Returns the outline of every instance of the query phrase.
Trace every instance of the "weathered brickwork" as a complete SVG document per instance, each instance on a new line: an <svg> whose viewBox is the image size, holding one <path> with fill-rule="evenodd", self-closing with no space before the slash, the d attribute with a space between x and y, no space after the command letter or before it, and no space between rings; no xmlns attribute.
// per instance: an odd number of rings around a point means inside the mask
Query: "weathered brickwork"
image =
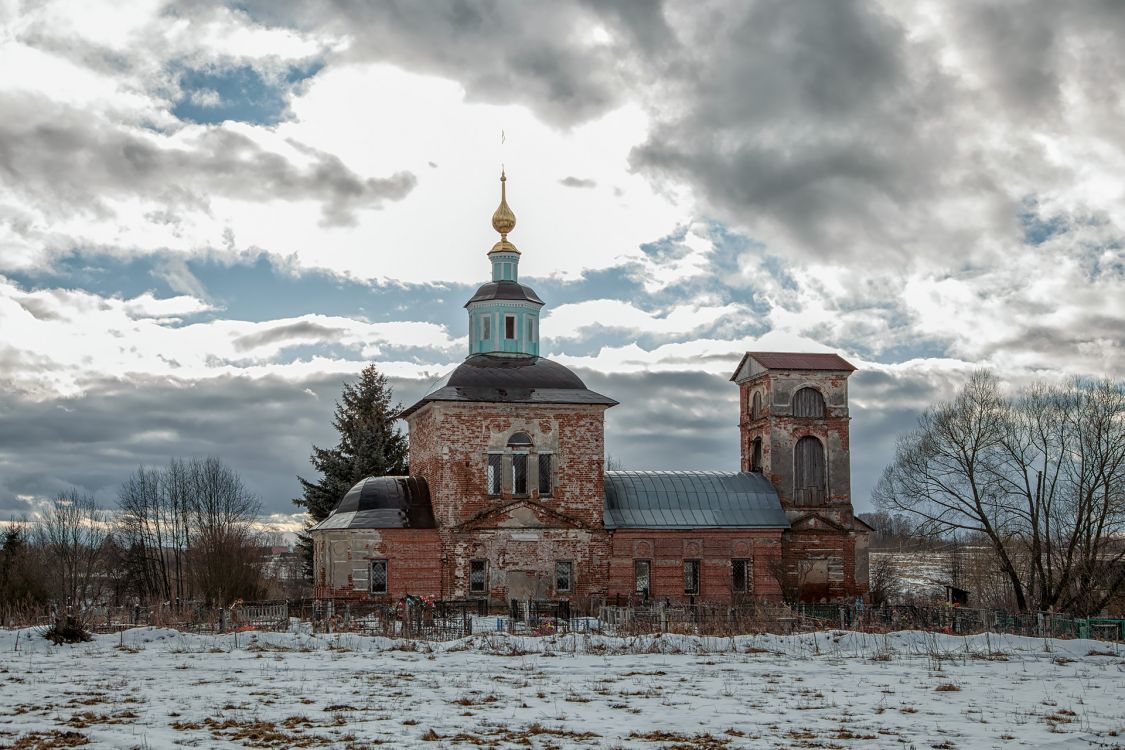
<svg viewBox="0 0 1125 750"><path fill-rule="evenodd" d="M395 602L406 594L437 594L440 589L441 540L438 531L433 529L325 530L314 534L314 558L317 562L314 583L314 598L344 598L388 602ZM387 560L388 581L386 593L372 593L371 588L371 563L376 560Z"/></svg>
<svg viewBox="0 0 1125 750"><path fill-rule="evenodd" d="M742 471L760 471L774 485L791 528L607 529L604 525L604 404L527 404L431 400L409 414L411 473L427 480L437 529L338 530L315 533L316 596L392 601L408 593L449 599L486 598L499 605L513 599L568 599L582 604L610 598L723 603L752 600L849 598L866 593L868 528L853 516L850 491L850 458L847 371L755 369L751 366L739 376ZM797 486L799 441L811 435L823 445L823 488L810 493L807 485ZM387 592L371 593L369 571L373 560L387 560ZM517 492L514 461L526 454L526 492ZM815 389L812 417L807 406L795 407L801 389ZM648 588L638 592L637 561L647 562ZM694 569L698 562L698 590L690 590L684 571ZM550 473L549 492L540 494L540 469ZM490 456L499 473L493 486L488 483Z"/></svg>
<svg viewBox="0 0 1125 750"><path fill-rule="evenodd" d="M786 597L812 601L853 597L867 592L867 547L870 529L854 518L850 489L850 450L847 378L851 371L799 370L765 370L750 363L739 379L740 399L741 466L743 471L760 470L775 487L792 528L782 535L783 562L779 574ZM816 437L823 445L826 486L822 497L798 496L795 465L797 441L806 436ZM796 416L794 407L796 394L803 388L813 388L824 400L823 415L818 417ZM756 441L760 441L761 450L756 452Z"/></svg>
<svg viewBox="0 0 1125 750"><path fill-rule="evenodd" d="M775 573L781 557L781 531L776 529L758 530L657 530L631 529L614 531L612 539L612 556L609 567L609 592L611 596L638 598L635 562L648 561L650 578L648 594L650 599L676 602L699 601L728 603L740 598L755 600L778 600L782 591ZM699 592L694 594L685 590L684 560L698 560L700 564ZM734 560L750 560L746 590L737 592L732 589Z"/></svg>

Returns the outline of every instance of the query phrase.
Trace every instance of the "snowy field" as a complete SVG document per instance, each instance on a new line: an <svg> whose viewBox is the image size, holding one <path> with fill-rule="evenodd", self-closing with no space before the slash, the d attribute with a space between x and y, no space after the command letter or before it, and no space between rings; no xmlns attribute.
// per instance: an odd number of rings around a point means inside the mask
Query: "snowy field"
<svg viewBox="0 0 1125 750"><path fill-rule="evenodd" d="M741 748L983 748L1000 747L1125 748L1125 650L1115 644L1083 640L1062 641L991 635L965 638L910 632L879 636L834 632L790 636L748 636L730 639L677 636L621 638L591 636L523 638L493 635L440 644L417 644L363 636L256 633L204 637L145 627L80 645L54 647L30 631L0 631L0 748L172 748L309 747L342 748Z"/></svg>

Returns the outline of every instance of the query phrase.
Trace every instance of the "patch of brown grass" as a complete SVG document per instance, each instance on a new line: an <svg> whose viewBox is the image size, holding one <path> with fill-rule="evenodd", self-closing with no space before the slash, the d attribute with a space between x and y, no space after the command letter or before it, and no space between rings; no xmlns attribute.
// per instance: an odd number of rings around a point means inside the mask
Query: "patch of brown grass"
<svg viewBox="0 0 1125 750"><path fill-rule="evenodd" d="M20 736L9 747L13 750L51 750L58 748L78 747L88 745L90 741L87 736L79 732L53 730L45 732L33 732Z"/></svg>

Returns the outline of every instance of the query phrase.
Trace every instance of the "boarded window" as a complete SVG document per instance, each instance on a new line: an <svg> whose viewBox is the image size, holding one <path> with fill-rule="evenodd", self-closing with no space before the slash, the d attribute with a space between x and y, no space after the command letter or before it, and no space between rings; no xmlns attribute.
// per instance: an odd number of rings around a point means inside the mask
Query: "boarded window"
<svg viewBox="0 0 1125 750"><path fill-rule="evenodd" d="M762 472L762 440L760 437L753 440L751 447L751 453L750 470L753 472Z"/></svg>
<svg viewBox="0 0 1125 750"><path fill-rule="evenodd" d="M634 592L642 598L646 599L650 596L651 566L650 560L636 560L634 563L634 577L635 581Z"/></svg>
<svg viewBox="0 0 1125 750"><path fill-rule="evenodd" d="M487 560L470 560L469 589L470 593L485 593L487 590Z"/></svg>
<svg viewBox="0 0 1125 750"><path fill-rule="evenodd" d="M553 490L552 471L553 467L552 454L541 454L538 455L538 483L540 496L550 496Z"/></svg>
<svg viewBox="0 0 1125 750"><path fill-rule="evenodd" d="M762 415L762 398L760 392L757 391L753 393L751 409L751 418L756 419L760 418Z"/></svg>
<svg viewBox="0 0 1125 750"><path fill-rule="evenodd" d="M748 559L737 559L732 561L732 591L739 593L747 593L752 591L752 576L753 572L752 565L752 561Z"/></svg>
<svg viewBox="0 0 1125 750"><path fill-rule="evenodd" d="M481 317L481 339L488 340L491 338L491 320L490 316L486 315Z"/></svg>
<svg viewBox="0 0 1125 750"><path fill-rule="evenodd" d="M528 454L513 454L512 459L513 487L513 494L518 495L526 495L528 492Z"/></svg>
<svg viewBox="0 0 1125 750"><path fill-rule="evenodd" d="M507 315L505 318L505 338L509 340L514 340L516 337L516 318L512 315Z"/></svg>
<svg viewBox="0 0 1125 750"><path fill-rule="evenodd" d="M812 436L805 436L797 441L794 451L794 498L797 503L803 505L811 505L824 503L826 496L826 469L824 448L820 440Z"/></svg>
<svg viewBox="0 0 1125 750"><path fill-rule="evenodd" d="M691 595L699 594L700 588L700 561L696 560L685 560L683 564L684 584L684 593Z"/></svg>
<svg viewBox="0 0 1125 750"><path fill-rule="evenodd" d="M572 589L573 565L571 561L557 561L555 567L555 586L556 592L570 592Z"/></svg>
<svg viewBox="0 0 1125 750"><path fill-rule="evenodd" d="M805 418L819 418L824 417L825 411L824 399L820 392L814 388L806 387L797 391L793 398L793 416Z"/></svg>
<svg viewBox="0 0 1125 750"><path fill-rule="evenodd" d="M388 560L374 560L371 564L371 584L370 591L374 594L385 594L388 590Z"/></svg>
<svg viewBox="0 0 1125 750"><path fill-rule="evenodd" d="M526 337L529 342L535 340L534 331L534 319L529 317L527 320L527 333Z"/></svg>

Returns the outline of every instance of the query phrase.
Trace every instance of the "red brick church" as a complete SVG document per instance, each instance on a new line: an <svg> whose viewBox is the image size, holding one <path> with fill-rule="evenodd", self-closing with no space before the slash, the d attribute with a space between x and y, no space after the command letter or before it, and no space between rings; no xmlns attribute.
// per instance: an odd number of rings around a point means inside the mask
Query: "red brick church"
<svg viewBox="0 0 1125 750"><path fill-rule="evenodd" d="M532 289L518 281L519 250L506 237L515 225L501 175L502 199L491 221L501 237L489 252L493 277L468 300L470 356L400 416L409 427L411 477L368 477L350 490L329 517L313 529L316 597L395 601L406 594L507 603L511 599L567 599L582 603L608 597L693 602L851 599L867 591L867 543L871 529L854 517L851 502L847 380L854 367L835 354L747 352L731 379L740 388L741 471L605 471L604 412L619 402L591 390L568 368L539 356L539 314L544 304Z"/></svg>

